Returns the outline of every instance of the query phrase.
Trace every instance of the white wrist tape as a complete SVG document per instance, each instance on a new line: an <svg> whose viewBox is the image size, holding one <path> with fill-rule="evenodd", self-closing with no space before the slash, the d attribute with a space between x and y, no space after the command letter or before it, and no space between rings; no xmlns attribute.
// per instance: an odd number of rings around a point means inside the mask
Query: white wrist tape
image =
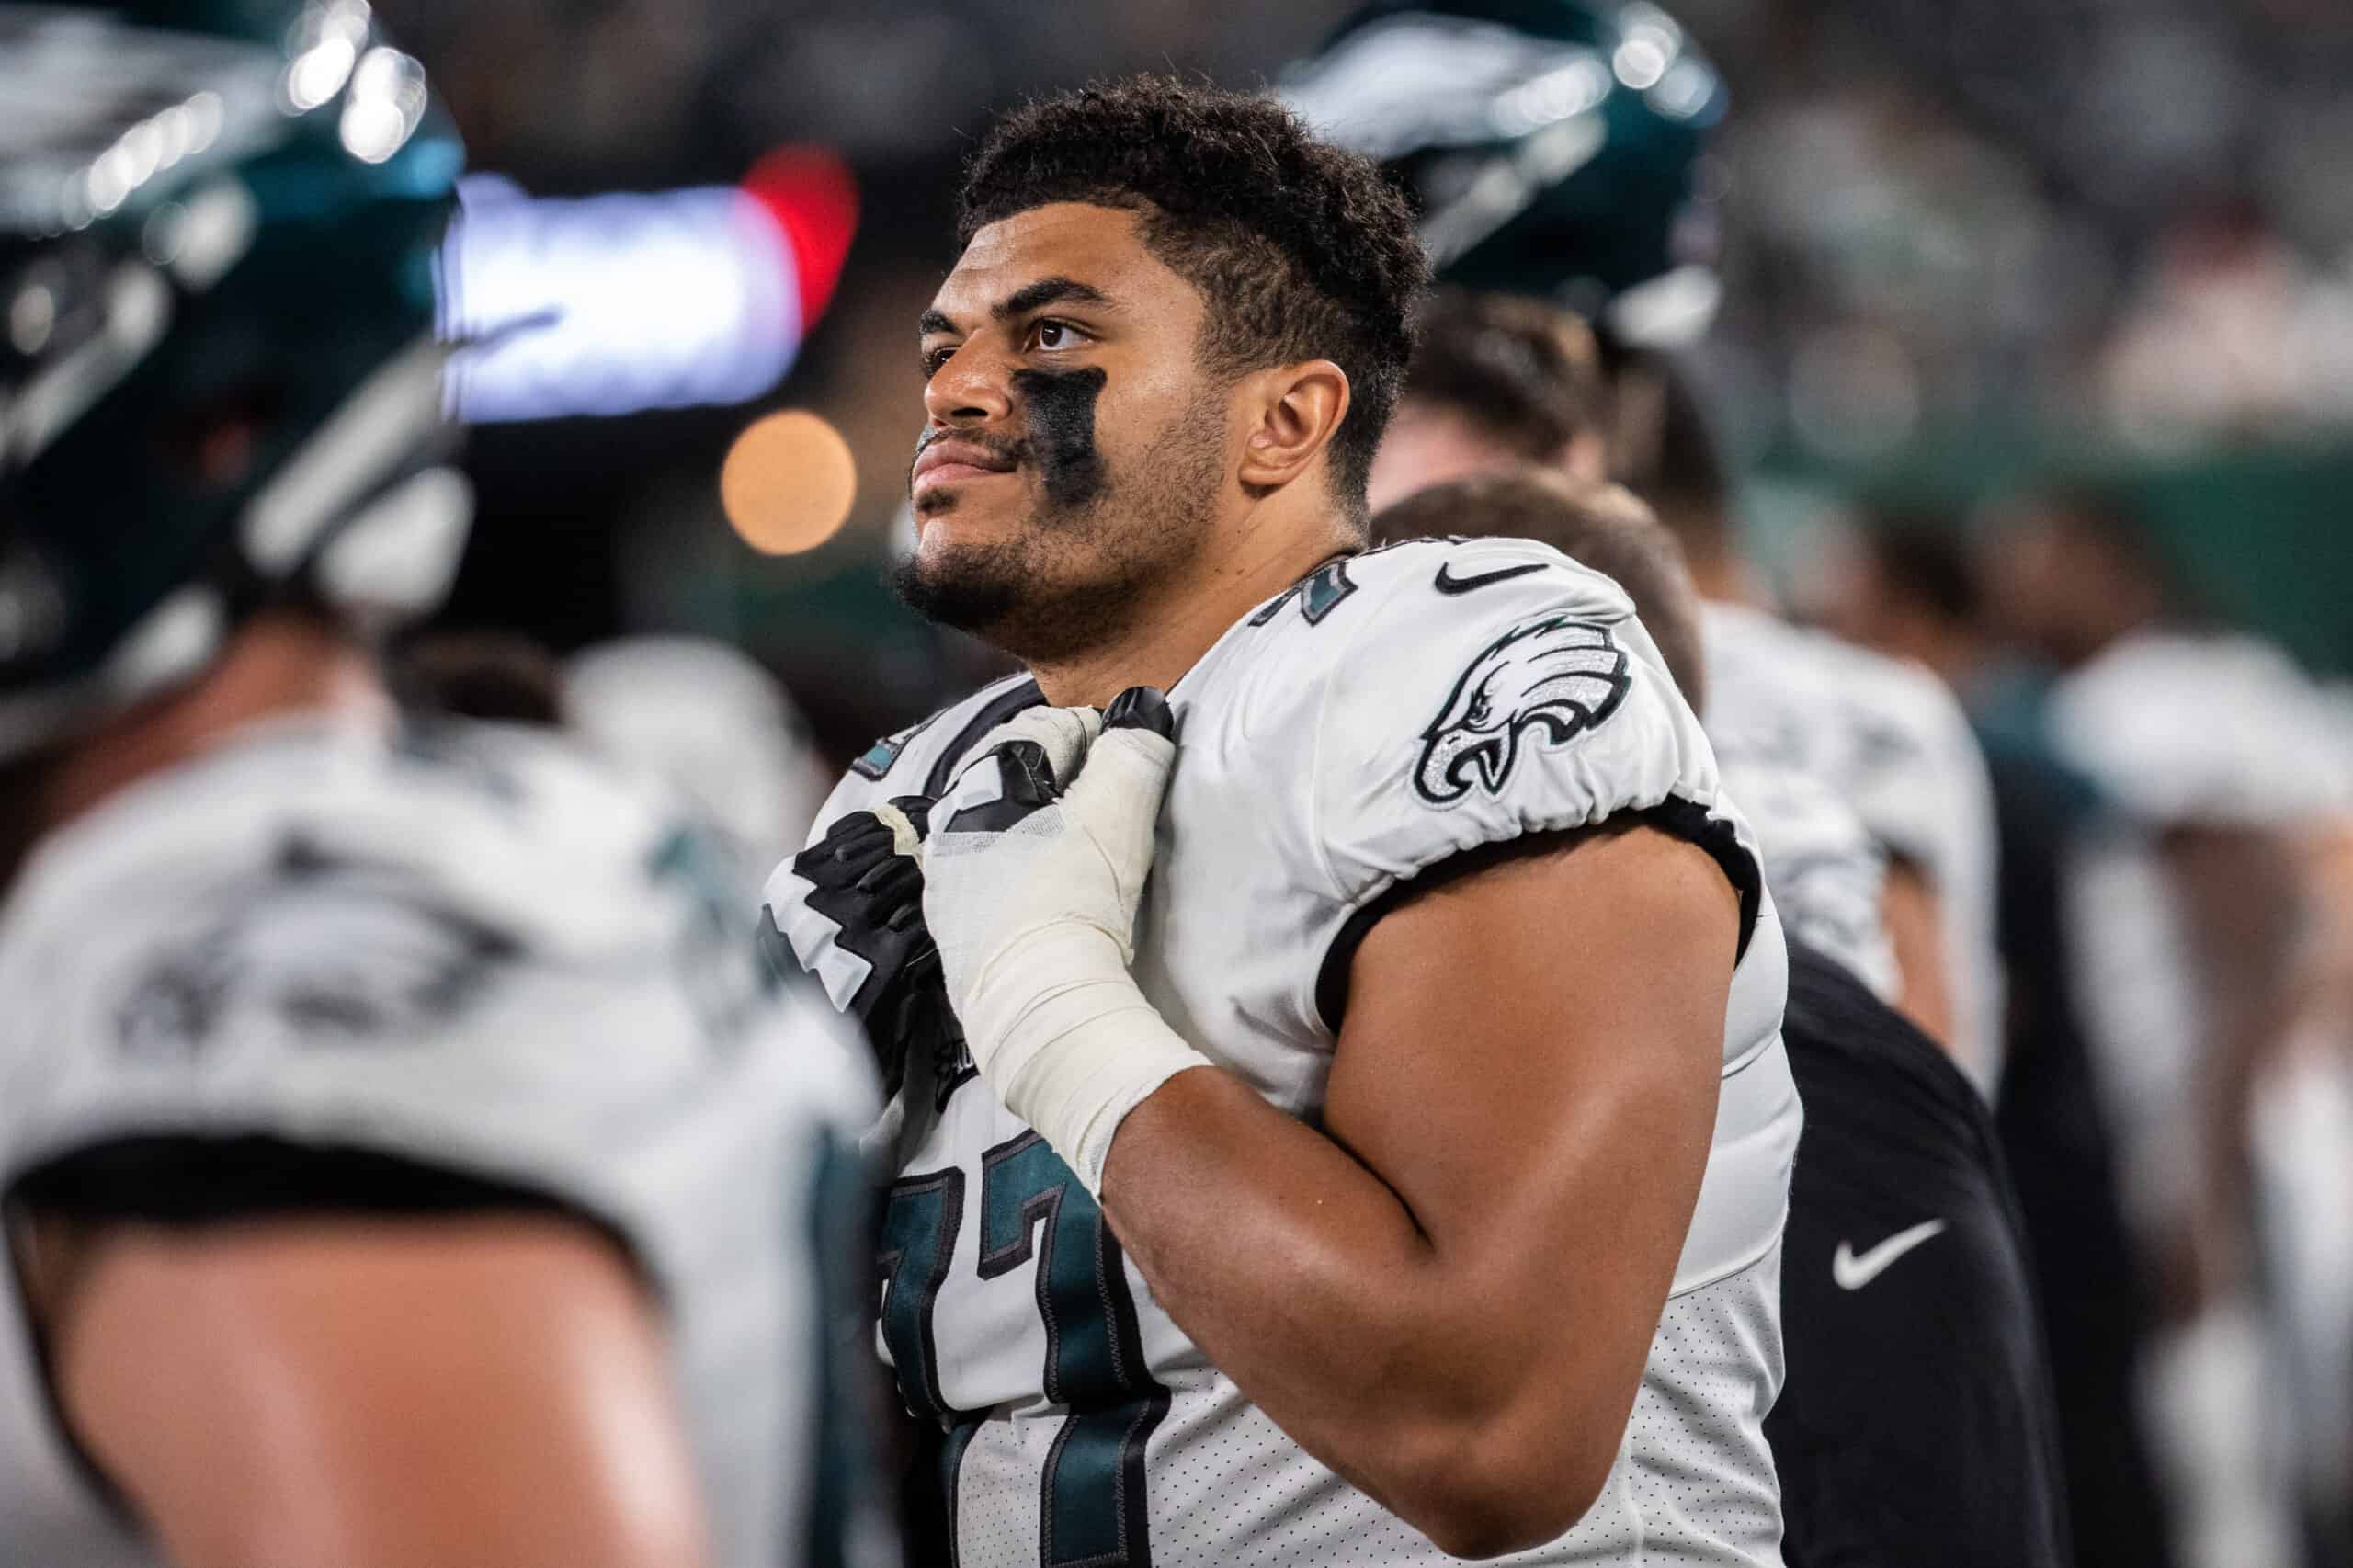
<svg viewBox="0 0 2353 1568"><path fill-rule="evenodd" d="M1176 1035L1145 999L1128 972L1137 906L1153 858L1155 822L1176 748L1167 734L1128 725L1106 729L1092 710L1037 709L1018 716L993 734L931 814L933 834L926 852L926 919L940 952L942 977L981 1075L1007 1108L1037 1131L1097 1196L1114 1131L1127 1113L1178 1071L1213 1064Z"/></svg>
<svg viewBox="0 0 2353 1568"><path fill-rule="evenodd" d="M1038 1131L1071 1166L1089 1193L1097 1197L1113 1135L1127 1114L1178 1072L1214 1064L1172 1030L1132 982L1116 940L1097 927L1075 924L1035 926L994 953L970 987L961 1018L976 1061L1006 1108Z"/></svg>

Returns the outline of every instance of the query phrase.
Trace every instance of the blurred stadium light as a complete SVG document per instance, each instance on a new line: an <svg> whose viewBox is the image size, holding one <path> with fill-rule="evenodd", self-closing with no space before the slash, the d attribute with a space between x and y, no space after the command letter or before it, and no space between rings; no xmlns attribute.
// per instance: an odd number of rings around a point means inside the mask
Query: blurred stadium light
<svg viewBox="0 0 2353 1568"><path fill-rule="evenodd" d="M472 176L461 186L462 215L445 247L445 337L463 346L448 372L453 411L474 424L745 403L770 390L791 366L804 335L829 300L857 222L857 193L847 168L830 153L795 147L764 158L743 185L557 199L535 199L499 175Z"/></svg>

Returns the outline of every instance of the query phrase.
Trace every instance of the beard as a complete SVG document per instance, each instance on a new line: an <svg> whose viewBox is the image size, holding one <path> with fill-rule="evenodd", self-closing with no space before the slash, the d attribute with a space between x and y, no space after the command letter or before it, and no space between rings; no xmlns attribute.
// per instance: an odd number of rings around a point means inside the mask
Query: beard
<svg viewBox="0 0 2353 1568"><path fill-rule="evenodd" d="M1052 663L1084 654L1120 636L1162 588L1197 561L1205 544L1223 475L1224 405L1211 388L1168 424L1131 468L1114 475L1092 445L1090 426L1074 445L1036 438L1019 443L1020 467L1041 472L1041 501L1006 538L912 553L894 567L891 585L901 600L929 620L965 631L1027 663ZM956 498L949 494L929 516L952 514Z"/></svg>

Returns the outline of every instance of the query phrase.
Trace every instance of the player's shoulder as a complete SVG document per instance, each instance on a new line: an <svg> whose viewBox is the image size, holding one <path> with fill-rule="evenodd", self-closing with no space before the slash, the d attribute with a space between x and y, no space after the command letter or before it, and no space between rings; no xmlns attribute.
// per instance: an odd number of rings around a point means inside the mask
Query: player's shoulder
<svg viewBox="0 0 2353 1568"><path fill-rule="evenodd" d="M1484 653L1496 665L1521 662L1554 641L1581 639L1615 650L1634 616L1631 603L1615 583L1540 542L1510 539L1408 540L1329 561L1259 607L1230 631L1178 693L1208 695L1221 687L1245 702L1259 728L1285 727L1312 720L1336 699L1401 702L1436 681L1440 689Z"/></svg>
<svg viewBox="0 0 2353 1568"><path fill-rule="evenodd" d="M654 787L608 769L554 735L466 725L385 734L289 723L251 732L113 797L40 846L0 915L0 1085L17 1153L106 1131L247 1120L305 1137L331 1122L431 1160L460 1157L585 1180L596 1158L589 1144L633 1103L687 1104L714 1076L753 1074L790 1100L782 1063L806 1058L815 1009L785 1007L741 930L752 878L725 840Z"/></svg>
<svg viewBox="0 0 2353 1568"><path fill-rule="evenodd" d="M1246 617L1244 627L1277 640L1305 646L1310 634L1356 610L1350 619L1378 625L1381 642L1413 642L1493 622L1497 606L1514 609L1535 604L1552 605L1605 623L1627 619L1634 614L1631 602L1615 582L1542 542L1511 538L1427 538L1404 540L1329 561Z"/></svg>
<svg viewBox="0 0 2353 1568"><path fill-rule="evenodd" d="M1966 721L1956 695L1931 669L1916 661L1882 653L1816 630L1802 632L1815 644L1824 665L1859 707L1889 722L1924 732L1947 731L1966 727Z"/></svg>
<svg viewBox="0 0 2353 1568"><path fill-rule="evenodd" d="M1870 789L1874 778L1910 788L1932 778L1941 787L1983 767L1965 711L1949 687L1926 665L1857 644L1820 629L1798 626L1750 607L1711 605L1708 614L1711 678L1788 716L1786 722L1813 733L1813 743L1802 750L1820 767L1855 789Z"/></svg>
<svg viewBox="0 0 2353 1568"><path fill-rule="evenodd" d="M1450 857L1518 836L1577 830L1620 812L1713 812L1722 801L1712 755L1627 596L1614 582L1542 544L1516 540L1415 540L1328 562L1244 619L1171 694L1179 715L1178 800L1259 800L1298 829L1294 836L1347 903L1359 900ZM1728 817L1721 825L1728 856L1739 829Z"/></svg>
<svg viewBox="0 0 2353 1568"><path fill-rule="evenodd" d="M2291 822L2342 809L2353 787L2346 747L2322 689L2282 649L2245 633L2142 632L2122 640L2060 684L2051 699L2051 733L2067 761L2098 782L2114 801L2145 821L2262 824Z"/></svg>
<svg viewBox="0 0 2353 1568"><path fill-rule="evenodd" d="M1702 601L1699 611L1702 631L1711 669L1719 663L1731 663L1736 667L1763 665L1777 680L1820 678L1819 661L1813 656L1815 638L1776 614L1745 602L1709 598Z"/></svg>
<svg viewBox="0 0 2353 1568"><path fill-rule="evenodd" d="M1636 731L1649 736L1684 707L1629 598L1614 582L1541 543L1514 539L1413 540L1326 562L1239 620L1169 694L1178 715L1180 745L1197 767L1215 756L1238 782L1268 789L1317 812L1316 794L1369 801L1394 787L1441 811L1496 798L1537 754L1606 735L1606 754ZM1622 759L1583 780L1603 786L1625 772Z"/></svg>
<svg viewBox="0 0 2353 1568"><path fill-rule="evenodd" d="M1850 713L1916 732L1963 722L1957 699L1933 671L1917 662L1860 645L1820 628L1798 625L1749 607L1714 606L1710 610L1711 636L1720 628L1745 653L1776 661L1777 672L1824 690Z"/></svg>
<svg viewBox="0 0 2353 1568"><path fill-rule="evenodd" d="M301 838L322 857L341 856L429 884L449 902L555 953L601 952L633 938L662 936L699 900L736 896L745 873L699 809L656 779L613 766L562 733L528 726L456 722L406 726L383 740L347 744L330 754L324 771L336 781L324 788L291 787L282 810ZM649 896L659 888L685 895L673 900Z"/></svg>
<svg viewBox="0 0 2353 1568"><path fill-rule="evenodd" d="M648 787L608 770L557 738L499 726L451 725L380 733L324 722L266 725L123 791L42 842L11 892L0 935L0 969L16 983L61 983L76 972L124 983L115 968L146 952L197 985L277 971L296 990L330 969L348 982L355 1009L396 994L456 995L474 974L526 953L560 961L665 945L697 917L697 899L728 876L712 841Z"/></svg>

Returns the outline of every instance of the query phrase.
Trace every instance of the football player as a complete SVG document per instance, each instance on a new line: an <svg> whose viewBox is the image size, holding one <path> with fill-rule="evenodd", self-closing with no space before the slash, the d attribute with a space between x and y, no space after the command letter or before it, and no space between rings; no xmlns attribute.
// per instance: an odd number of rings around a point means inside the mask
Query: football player
<svg viewBox="0 0 2353 1568"><path fill-rule="evenodd" d="M1643 356L1620 376L1654 383L1659 430L1649 462L1636 458L1622 477L1654 504L1683 544L1705 602L1714 736L1726 756L1761 756L1822 778L1859 815L1886 858L1881 913L1894 955L1897 1005L1945 1047L1989 1096L2001 1064L2001 990L1994 926L1994 827L1991 788L1983 756L1954 695L1927 670L1789 623L1760 606L1740 550L1722 454L1685 366L1663 357ZM1621 426L1620 450L1643 444Z"/></svg>
<svg viewBox="0 0 2353 1568"><path fill-rule="evenodd" d="M2063 867L2064 928L2102 1105L2116 1132L2129 1223L2161 1287L2162 1323L2143 1353L2143 1392L2186 1562L2291 1562L2297 1553L2296 1482L2270 1440L2284 1426L2324 1454L2325 1434L2347 1420L2343 1381L2320 1374L2279 1390L2279 1365L2344 1365L2345 1300L2310 1233L2342 1225L2337 1204L2305 1195L2347 1190L2342 1137L2328 1131L2340 1079L2309 1026L2309 965L2325 958L2325 842L2353 816L2353 773L2325 696L2283 650L2253 633L2225 630L2200 614L2126 494L2099 487L2059 487L2015 497L1996 511L1988 562L1999 618L2020 642L2061 672L2042 720L2059 756L2097 786L2103 813Z"/></svg>
<svg viewBox="0 0 2353 1568"><path fill-rule="evenodd" d="M1793 1175L1781 1288L1789 1378L1766 1426L1785 1499L1784 1560L1793 1568L1851 1562L2045 1565L2068 1562L2056 1422L2022 1233L1987 1108L1947 1055L1864 984L1852 954L1812 947L1792 917L1785 1044L1806 1109L1806 1134ZM1625 588L1688 699L1705 707L1700 601L1671 534L1625 492L1581 485L1543 470L1520 468L1427 488L1373 518L1376 540L1439 535L1536 539L1614 578ZM1859 821L1830 798L1794 811L1770 765L1753 760L1724 774L1743 796L1772 802L1758 813L1768 879L1782 904L1827 902L1821 872L1802 875L1792 892L1773 880L1794 860L1857 864L1869 843ZM1817 919L1835 939L1846 927Z"/></svg>
<svg viewBox="0 0 2353 1568"><path fill-rule="evenodd" d="M1751 574L1739 553L1721 457L1688 376L1659 347L1697 335L1721 290L1706 259L1714 218L1695 171L1726 97L1712 67L1672 19L1655 6L1596 6L1578 0L1375 0L1284 81L1285 95L1321 129L1381 158L1421 199L1421 232L1444 282L1538 296L1597 322L1609 377L1609 473L1638 491L1678 537L1704 597L1719 754L1760 756L1825 781L1859 813L1886 854L1881 914L1893 948L1900 1002L1985 1088L1998 1072L1999 969L1993 947L1991 808L1984 767L1956 702L1928 674L1789 626L1755 607ZM1483 378L1485 388L1506 392L1562 329L1490 318L1477 363L1508 370ZM1438 411L1477 408L1436 375L1427 379ZM1377 469L1376 489L1399 493Z"/></svg>
<svg viewBox="0 0 2353 1568"><path fill-rule="evenodd" d="M873 1020L897 1089L880 1333L905 1401L935 1435L943 1562L991 1564L1283 1561L1411 1563L1522 1551L1524 1562L1777 1563L1779 1502L1761 1425L1779 1381L1779 1241L1800 1113L1779 1035L1786 958L1748 835L1654 644L1618 587L1539 545L1490 541L1365 551L1364 481L1401 379L1423 262L1405 208L1368 160L1317 141L1273 101L1136 78L1035 103L997 122L967 174L957 264L921 322L926 415L911 481L921 538L902 575L910 599L1022 656L1029 669L872 748L834 796L814 843L769 883L768 922L839 1004Z"/></svg>
<svg viewBox="0 0 2353 1568"><path fill-rule="evenodd" d="M2064 918L2066 881L2079 844L2099 818L2097 790L2057 756L2040 722L2040 687L1999 643L1986 578L1960 517L1881 508L1824 562L1818 597L1828 624L1866 645L1927 664L1969 699L1995 790L1998 835L1999 929L2006 983L2006 1065L1995 1112L2032 1260L2054 1389L2077 1568L2168 1568L2177 1561L2139 1381L2157 1314L2155 1279L2129 1231L2109 1108L2098 1090L2078 972L2077 937Z"/></svg>
<svg viewBox="0 0 2353 1568"><path fill-rule="evenodd" d="M262 16L256 33L194 31L200 7L0 9L0 767L8 837L0 938L0 1558L42 1568L460 1565L635 1568L835 1562L891 1548L874 1520L828 1497L848 1428L830 1324L858 1321L858 1169L846 1137L872 1114L869 1069L829 1011L788 1000L741 947L706 835L685 815L529 733L398 723L365 640L371 627L433 602L455 562L468 507L443 420L433 278L461 152L415 62L384 42L358 5Z"/></svg>

